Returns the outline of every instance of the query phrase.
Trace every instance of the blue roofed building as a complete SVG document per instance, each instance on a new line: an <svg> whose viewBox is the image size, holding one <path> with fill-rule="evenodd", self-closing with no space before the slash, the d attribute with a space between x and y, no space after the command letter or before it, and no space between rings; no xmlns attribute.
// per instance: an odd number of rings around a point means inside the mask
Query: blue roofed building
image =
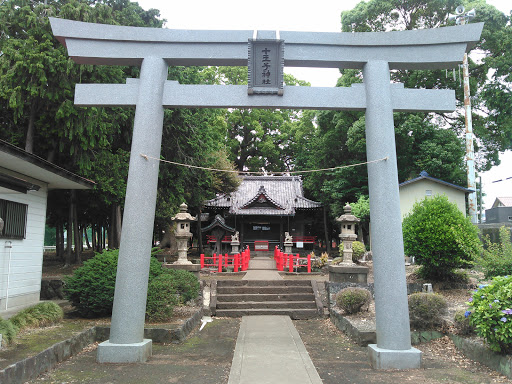
<svg viewBox="0 0 512 384"><path fill-rule="evenodd" d="M445 195L449 201L456 204L460 211L467 215L466 198L467 194L474 191L430 176L426 171L422 171L418 177L404 182L399 185L400 201L400 206L402 219L411 212L414 204L421 201L427 197L438 195Z"/></svg>

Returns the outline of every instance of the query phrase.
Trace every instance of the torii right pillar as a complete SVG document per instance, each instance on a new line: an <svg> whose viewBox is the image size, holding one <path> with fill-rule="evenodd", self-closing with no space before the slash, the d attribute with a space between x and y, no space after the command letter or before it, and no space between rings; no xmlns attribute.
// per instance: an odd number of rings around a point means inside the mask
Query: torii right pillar
<svg viewBox="0 0 512 384"><path fill-rule="evenodd" d="M367 98L366 125L367 158L374 159L389 157L386 161L368 164L368 176L372 239L380 239L372 244L373 251L376 317L377 344L369 345L369 358L373 367L379 369L402 369L421 368L421 351L411 346L406 280L403 239L402 235L394 127L389 64L385 61L368 61L363 68L363 75Z"/></svg>

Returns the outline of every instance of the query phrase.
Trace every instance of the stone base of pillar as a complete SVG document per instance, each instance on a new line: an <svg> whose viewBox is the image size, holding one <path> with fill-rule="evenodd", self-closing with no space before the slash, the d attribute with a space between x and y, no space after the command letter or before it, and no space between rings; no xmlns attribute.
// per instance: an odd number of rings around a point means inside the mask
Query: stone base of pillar
<svg viewBox="0 0 512 384"><path fill-rule="evenodd" d="M342 265L331 265L328 267L329 273L329 281L334 282L338 282L367 283L367 277L369 269L368 267L361 266L356 264L346 265L340 264Z"/></svg>
<svg viewBox="0 0 512 384"><path fill-rule="evenodd" d="M200 274L201 266L198 264L191 264L193 263L187 264L173 264L165 263L164 265L163 263L163 268L167 268L185 270L193 273L198 279L200 278Z"/></svg>
<svg viewBox="0 0 512 384"><path fill-rule="evenodd" d="M392 350L379 348L376 344L370 344L368 347L369 358L372 368L380 370L389 369L417 369L421 368L421 360L422 352L414 347L407 350Z"/></svg>
<svg viewBox="0 0 512 384"><path fill-rule="evenodd" d="M142 363L147 361L152 354L152 339L143 339L143 341L139 343L121 344L116 344L112 343L108 340L98 345L97 358L97 363Z"/></svg>
<svg viewBox="0 0 512 384"><path fill-rule="evenodd" d="M293 243L284 243L284 253L289 254L291 254L292 253Z"/></svg>

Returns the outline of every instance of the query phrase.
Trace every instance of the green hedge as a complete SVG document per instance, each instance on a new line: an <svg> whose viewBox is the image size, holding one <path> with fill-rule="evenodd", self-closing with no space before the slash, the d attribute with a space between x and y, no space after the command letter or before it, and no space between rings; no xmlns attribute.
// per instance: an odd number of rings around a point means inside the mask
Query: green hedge
<svg viewBox="0 0 512 384"><path fill-rule="evenodd" d="M73 275L65 279L64 293L80 315L87 318L110 316L112 312L117 268L118 250L103 251L104 252L85 262L83 266L75 270ZM162 269L162 265L155 257L151 257L149 273L148 296L148 303L151 295L158 296L158 293L152 292L156 289L168 289L162 284L152 285L151 282L163 275L167 275L166 284L172 282L173 292L175 292L177 304L184 303L197 297L199 293L199 281L193 274L187 271L168 269Z"/></svg>

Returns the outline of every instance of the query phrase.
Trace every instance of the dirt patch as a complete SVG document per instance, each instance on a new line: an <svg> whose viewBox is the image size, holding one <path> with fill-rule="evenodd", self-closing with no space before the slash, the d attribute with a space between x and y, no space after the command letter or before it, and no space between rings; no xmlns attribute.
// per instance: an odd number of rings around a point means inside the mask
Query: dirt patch
<svg viewBox="0 0 512 384"><path fill-rule="evenodd" d="M198 327L182 344L153 344L153 354L147 364L96 364L96 345L92 345L80 354L60 364L58 368L44 374L29 383L74 383L103 384L107 383L138 384L142 383L149 384L174 383L187 384L200 384L227 383L240 322L240 319L214 319L213 323L208 323L201 332Z"/></svg>
<svg viewBox="0 0 512 384"><path fill-rule="evenodd" d="M373 370L368 363L368 357L367 348L357 346L345 334L340 331L328 320L293 321L324 384L350 383L355 384L380 383L384 384L411 383L419 384L456 383L472 384L493 383L512 383L512 381L482 365L469 360L459 353L449 339L445 338L416 346L423 352L423 368L414 370Z"/></svg>

